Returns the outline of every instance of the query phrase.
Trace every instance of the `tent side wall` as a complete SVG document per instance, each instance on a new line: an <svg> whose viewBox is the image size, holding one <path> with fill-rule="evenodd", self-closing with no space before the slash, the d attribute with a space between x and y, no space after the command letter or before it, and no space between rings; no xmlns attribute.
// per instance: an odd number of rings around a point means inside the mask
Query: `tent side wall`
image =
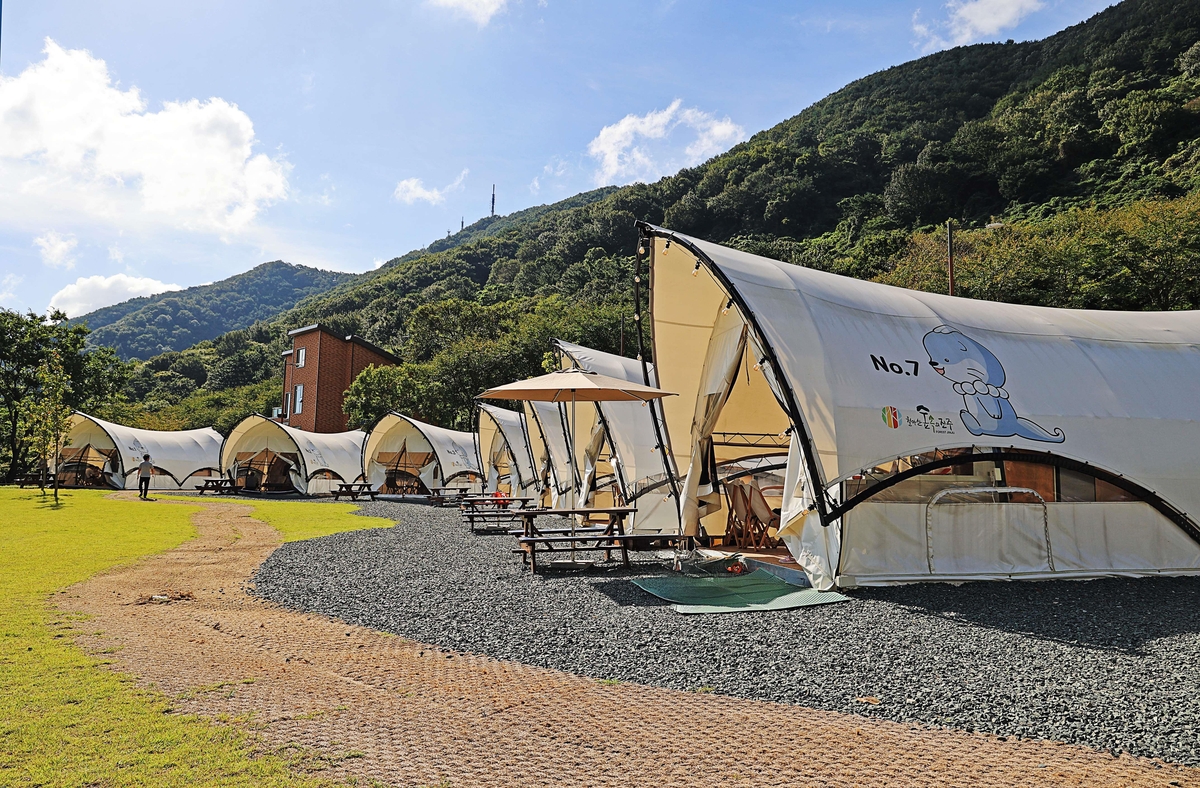
<svg viewBox="0 0 1200 788"><path fill-rule="evenodd" d="M149 454L155 467L150 486L157 490L177 490L186 487L200 477L219 474L219 455L222 437L212 429L173 431L144 430L101 420L83 413L74 413L71 418L68 436L71 447L78 448L89 445L116 450L114 461L109 464L113 485L135 490L138 485L137 468L145 454Z"/></svg>
<svg viewBox="0 0 1200 788"><path fill-rule="evenodd" d="M721 286L749 330L747 340L790 423L792 434L784 493L782 536L817 587L953 579L1064 577L1200 572L1200 531L1189 512L1200 510L1200 487L1195 480L1200 427L1183 401L1166 393L1200 387L1200 314L1093 312L990 303L904 290L792 266L643 225L659 249L686 247ZM1023 481L998 477L947 497L890 501L884 494L897 479L919 473L955 473L965 451L972 462L1010 456L1060 468L1094 469L1096 491L1102 482L1138 495L1110 500L1059 498L1056 487L1022 488L1045 474L1029 472ZM969 368L984 382L968 379L962 383Z"/></svg>

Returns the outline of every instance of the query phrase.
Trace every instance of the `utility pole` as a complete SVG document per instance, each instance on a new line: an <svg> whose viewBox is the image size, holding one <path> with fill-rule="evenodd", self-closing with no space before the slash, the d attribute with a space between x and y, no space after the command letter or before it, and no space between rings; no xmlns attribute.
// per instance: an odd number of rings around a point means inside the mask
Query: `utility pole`
<svg viewBox="0 0 1200 788"><path fill-rule="evenodd" d="M954 257L953 234L953 224L952 220L947 220L946 224L947 234L948 275L948 292L950 296L955 296L955 280Z"/></svg>
<svg viewBox="0 0 1200 788"><path fill-rule="evenodd" d="M460 218L460 232L465 229L465 216Z"/></svg>
<svg viewBox="0 0 1200 788"><path fill-rule="evenodd" d="M493 218L495 215L495 184L493 184L491 202L491 210L490 214Z"/></svg>

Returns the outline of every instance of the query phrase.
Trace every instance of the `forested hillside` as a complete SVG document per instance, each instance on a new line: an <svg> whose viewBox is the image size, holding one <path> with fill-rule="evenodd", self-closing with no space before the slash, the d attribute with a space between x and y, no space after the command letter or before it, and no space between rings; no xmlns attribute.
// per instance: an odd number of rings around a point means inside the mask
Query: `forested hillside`
<svg viewBox="0 0 1200 788"><path fill-rule="evenodd" d="M552 336L616 351L623 319L631 316L634 221L640 219L798 264L910 286L940 289L937 226L954 219L964 231L964 295L1022 302L1131 309L1199 307L1200 207L1191 195L1200 183L1200 2L1129 0L1041 42L960 46L863 78L713 160L659 181L581 195L581 202L489 221L303 302L240 335L243 358L275 365L285 330L319 320L391 348L407 362L400 368L366 375L352 388L351 415L361 424L387 406L448 426L467 426L473 394L486 387L539 371ZM276 372L263 367L240 377L260 381ZM187 404L160 411L187 420ZM1003 220L1002 230L982 229Z"/></svg>
<svg viewBox="0 0 1200 788"><path fill-rule="evenodd" d="M112 346L123 359L146 359L163 352L181 350L197 343L272 317L308 296L326 291L353 275L322 270L276 261L262 264L249 271L215 283L131 300L95 311L71 321L85 324L93 331L88 340L91 346Z"/></svg>

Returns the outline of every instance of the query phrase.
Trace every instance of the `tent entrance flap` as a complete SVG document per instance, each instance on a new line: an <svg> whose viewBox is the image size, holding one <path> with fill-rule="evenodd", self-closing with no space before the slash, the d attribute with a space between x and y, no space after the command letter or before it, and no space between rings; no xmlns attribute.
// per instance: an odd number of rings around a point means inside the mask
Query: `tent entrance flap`
<svg viewBox="0 0 1200 788"><path fill-rule="evenodd" d="M428 490L422 482L420 476L422 470L434 460L435 452L408 451L407 441L403 441L399 451L391 452L380 451L372 459L382 467L386 477L380 489L384 492L394 494L428 494Z"/></svg>
<svg viewBox="0 0 1200 788"><path fill-rule="evenodd" d="M60 454L60 461L56 469L59 485L67 487L122 487L114 480L114 474L118 472L119 463L118 452L115 447L107 449L97 447L89 443L78 448L70 447L63 448Z"/></svg>
<svg viewBox="0 0 1200 788"><path fill-rule="evenodd" d="M286 453L276 452L270 449L264 449L258 452L238 452L235 457L234 483L238 488L253 491L270 491L275 492L292 491L295 487L292 476L299 472L299 456L295 453Z"/></svg>

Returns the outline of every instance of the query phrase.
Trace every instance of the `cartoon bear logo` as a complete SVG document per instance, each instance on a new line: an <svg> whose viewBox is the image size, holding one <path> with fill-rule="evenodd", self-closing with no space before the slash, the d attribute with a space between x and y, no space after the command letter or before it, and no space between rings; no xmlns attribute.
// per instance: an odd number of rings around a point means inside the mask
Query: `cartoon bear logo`
<svg viewBox="0 0 1200 788"><path fill-rule="evenodd" d="M1006 374L1000 361L991 351L956 329L942 324L923 337L923 345L930 359L930 365L941 375L952 381L954 390L963 396L965 408L959 412L965 428L973 435L980 436L1010 437L1015 436L1037 441L1060 443L1065 440L1064 432L1059 427L1050 432L1031 420L1018 416L1009 401L1009 395L1005 388Z"/></svg>

